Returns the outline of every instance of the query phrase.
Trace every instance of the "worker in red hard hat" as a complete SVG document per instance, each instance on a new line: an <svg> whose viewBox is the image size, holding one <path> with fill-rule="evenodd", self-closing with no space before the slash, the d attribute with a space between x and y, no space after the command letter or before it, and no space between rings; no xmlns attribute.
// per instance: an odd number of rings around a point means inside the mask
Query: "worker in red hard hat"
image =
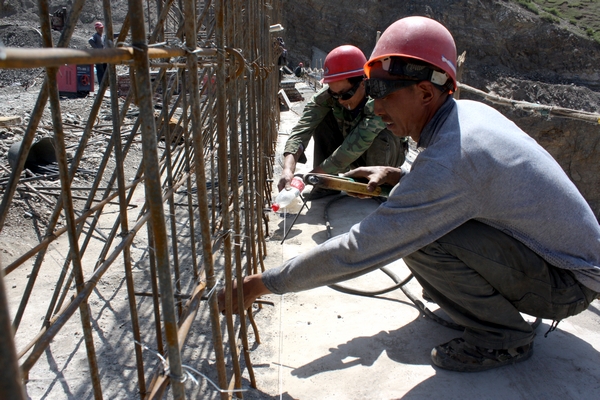
<svg viewBox="0 0 600 400"><path fill-rule="evenodd" d="M326 84L306 105L302 116L297 124L292 130L284 149L284 168L278 185L279 190L283 190L292 180L297 162L306 163L304 152L311 138L314 140L313 173L337 174L360 166L379 165L398 167L403 164L408 147L406 138L396 137L388 130L383 122L373 111L373 101L367 98L363 82L366 58L360 49L351 45L343 45L332 50L325 59L322 83ZM324 189L316 188L305 197L313 200L323 196L340 192Z"/></svg>
<svg viewBox="0 0 600 400"><path fill-rule="evenodd" d="M375 99L374 111L395 135L412 137L421 149L408 172L390 167L363 167L349 172L347 176L368 178L371 190L383 183L395 185L386 202L349 231L260 274L246 276L243 281L244 305L248 308L256 298L264 294L297 292L354 278L401 258L430 297L462 330L461 336L434 347L431 352L432 363L440 368L462 372L477 372L525 361L533 354L536 324L529 323L522 314L552 320L544 337L554 330L561 319L581 313L600 297L600 226L592 209L562 168L544 148L498 111L483 103L470 100L455 100L450 94L456 87L456 48L451 33L439 22L425 17L408 17L396 21L382 35L365 67L367 78L365 85L369 96ZM237 286L233 286L233 304L237 306Z"/></svg>
<svg viewBox="0 0 600 400"><path fill-rule="evenodd" d="M88 41L91 47L95 49L101 49L105 48L106 40L104 33L104 26L102 22L96 21L94 25L96 31ZM97 78L99 85L101 83L105 73L107 67L107 63L99 63L95 65Z"/></svg>

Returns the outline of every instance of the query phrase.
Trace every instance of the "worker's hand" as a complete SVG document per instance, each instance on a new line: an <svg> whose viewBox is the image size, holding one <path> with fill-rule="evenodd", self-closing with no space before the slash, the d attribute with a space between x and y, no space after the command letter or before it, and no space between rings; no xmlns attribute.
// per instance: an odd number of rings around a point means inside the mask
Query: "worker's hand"
<svg viewBox="0 0 600 400"><path fill-rule="evenodd" d="M288 169L284 169L282 172L282 175L278 183L278 188L280 192L290 185L291 182L294 177L294 174L292 170Z"/></svg>
<svg viewBox="0 0 600 400"><path fill-rule="evenodd" d="M245 277L243 281L244 305L244 309L249 309L257 298L263 295L271 293L262 282L262 274L256 274ZM232 311L235 315L239 313L237 293L237 281L233 281L232 300ZM220 312L225 312L226 307L225 289L221 289L218 293L218 303Z"/></svg>
<svg viewBox="0 0 600 400"><path fill-rule="evenodd" d="M367 191L372 192L379 186L386 184L393 186L397 184L402 176L402 170L398 168L377 166L372 166L368 167L360 167L352 170L344 174L344 176L354 178L364 178L368 179Z"/></svg>

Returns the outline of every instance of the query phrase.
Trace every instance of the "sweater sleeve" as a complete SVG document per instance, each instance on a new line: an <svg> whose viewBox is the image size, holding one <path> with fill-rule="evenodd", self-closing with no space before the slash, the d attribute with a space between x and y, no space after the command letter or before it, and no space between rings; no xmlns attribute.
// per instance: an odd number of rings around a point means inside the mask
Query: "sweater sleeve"
<svg viewBox="0 0 600 400"><path fill-rule="evenodd" d="M470 219L477 212L470 199L471 191L466 181L442 165L432 162L415 165L412 172L403 177L400 182L393 190L387 202L358 224L354 225L348 233L335 237L303 254L289 260L280 267L263 272L263 280L268 289L277 294L306 290L354 278L386 265L411 253L436 240Z"/></svg>
<svg viewBox="0 0 600 400"><path fill-rule="evenodd" d="M298 122L294 127L286 143L284 150L284 154L288 153L295 154L301 146L306 149L310 140L313 135L316 128L331 110L331 99L326 93L326 87L312 97L305 107L302 116Z"/></svg>
<svg viewBox="0 0 600 400"><path fill-rule="evenodd" d="M338 173L346 170L349 165L360 157L371 145L379 133L385 129L386 127L382 120L373 113L373 100L369 100L366 104L361 113L352 121L347 121L341 117L344 129L347 132L343 132L345 138L342 144L321 164L321 168L327 173Z"/></svg>

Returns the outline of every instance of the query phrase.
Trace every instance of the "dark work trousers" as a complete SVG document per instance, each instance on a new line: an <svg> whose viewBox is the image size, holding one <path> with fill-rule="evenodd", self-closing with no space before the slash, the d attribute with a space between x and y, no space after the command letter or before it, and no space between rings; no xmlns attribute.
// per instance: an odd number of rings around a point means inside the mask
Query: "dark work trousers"
<svg viewBox="0 0 600 400"><path fill-rule="evenodd" d="M404 163L406 151L408 150L407 143L394 135L389 130L384 129L376 138L368 149L346 169L348 170L362 166L388 166L399 167ZM336 150L344 142L344 137L332 112L331 111L317 127L313 135L314 146L313 161L313 167L316 168Z"/></svg>
<svg viewBox="0 0 600 400"><path fill-rule="evenodd" d="M107 64L105 63L101 64L95 64L98 82L98 86L100 86L101 83L107 67Z"/></svg>
<svg viewBox="0 0 600 400"><path fill-rule="evenodd" d="M571 272L551 265L516 239L483 223L471 220L434 242L403 259L424 289L437 304L457 323L465 327L463 339L473 345L490 349L509 349L533 342L534 331L528 322L521 316L520 312L533 316L557 321L584 311L598 294L577 281Z"/></svg>

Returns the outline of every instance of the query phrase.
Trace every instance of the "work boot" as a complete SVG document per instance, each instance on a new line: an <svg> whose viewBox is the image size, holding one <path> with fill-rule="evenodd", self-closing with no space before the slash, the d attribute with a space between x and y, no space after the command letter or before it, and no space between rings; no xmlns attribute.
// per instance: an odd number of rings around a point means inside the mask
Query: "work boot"
<svg viewBox="0 0 600 400"><path fill-rule="evenodd" d="M462 338L456 338L447 343L437 346L432 349L431 356L432 362L437 366L444 369L461 372L478 372L516 363L527 360L533 353L533 343L509 349L487 349L475 346L468 343Z"/></svg>
<svg viewBox="0 0 600 400"><path fill-rule="evenodd" d="M308 194L303 195L303 198L308 201L310 201L322 198L328 196L339 194L340 192L339 190L327 189L316 187L314 187L311 192L307 193Z"/></svg>

